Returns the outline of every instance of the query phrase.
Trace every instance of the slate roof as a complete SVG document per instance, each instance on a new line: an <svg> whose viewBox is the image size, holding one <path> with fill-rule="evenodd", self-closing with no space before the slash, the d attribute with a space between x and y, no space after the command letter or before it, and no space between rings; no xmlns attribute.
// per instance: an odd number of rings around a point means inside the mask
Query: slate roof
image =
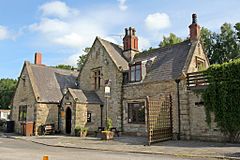
<svg viewBox="0 0 240 160"><path fill-rule="evenodd" d="M30 72L32 72L32 83L36 88L37 96L38 94L39 98L37 98L37 102L58 103L62 100L64 90L70 87L73 88L77 88L76 84L76 80L79 73L75 71L72 71L60 69L55 68L42 65L38 65L32 64L29 63L30 68Z"/></svg>
<svg viewBox="0 0 240 160"><path fill-rule="evenodd" d="M189 55L192 54L190 50L192 49L190 48L196 46L196 43L192 44L189 39L185 41L168 47L166 47L158 48L148 52L148 53L144 52L138 53L134 58L134 63L141 61L148 60L155 57L155 58L152 63L151 61L149 67L147 67L146 76L143 82L166 81L164 80L174 80L180 77L181 76L188 59L188 57L192 57Z"/></svg>
<svg viewBox="0 0 240 160"><path fill-rule="evenodd" d="M74 100L81 103L94 104L103 104L103 103L98 96L94 91L84 91L80 89L72 89L70 88L68 89L71 95L72 95Z"/></svg>
<svg viewBox="0 0 240 160"><path fill-rule="evenodd" d="M100 38L101 37L97 37L97 38L104 47L113 61L116 65L118 69L122 68L124 70L128 70L129 66L127 61L123 56L122 51L123 53L123 47L108 41Z"/></svg>

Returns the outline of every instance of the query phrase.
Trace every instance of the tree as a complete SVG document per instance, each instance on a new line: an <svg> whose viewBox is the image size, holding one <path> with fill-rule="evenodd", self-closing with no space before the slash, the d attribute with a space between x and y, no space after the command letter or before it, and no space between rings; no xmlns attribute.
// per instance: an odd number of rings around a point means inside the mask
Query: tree
<svg viewBox="0 0 240 160"><path fill-rule="evenodd" d="M72 70L74 67L70 65L67 65L61 64L54 67L56 68L68 70Z"/></svg>
<svg viewBox="0 0 240 160"><path fill-rule="evenodd" d="M170 33L171 34L167 37L163 36L163 40L160 42L159 47L163 47L168 46L182 42L183 40L175 35L176 34Z"/></svg>
<svg viewBox="0 0 240 160"><path fill-rule="evenodd" d="M8 108L11 104L11 102L13 98L17 83L17 80L11 79L0 79L0 108L4 109L8 109Z"/></svg>
<svg viewBox="0 0 240 160"><path fill-rule="evenodd" d="M201 30L200 35L201 39L200 39L202 43L204 51L207 55L209 59L210 63L214 63L214 60L217 59L213 56L215 56L213 53L213 45L214 47L213 43L214 45L213 37L213 33L209 30L208 29L203 27Z"/></svg>
<svg viewBox="0 0 240 160"><path fill-rule="evenodd" d="M201 40L203 44L205 53L206 53L209 59L211 64L215 64L216 63L221 64L225 62L227 62L234 59L240 55L240 28L240 23L237 23L233 28L231 24L225 23L221 26L220 31L220 33L212 32L206 28L202 28L201 33Z"/></svg>
<svg viewBox="0 0 240 160"><path fill-rule="evenodd" d="M234 27L235 28L238 40L238 43L240 43L240 23L236 23Z"/></svg>
<svg viewBox="0 0 240 160"><path fill-rule="evenodd" d="M83 51L86 53L84 55L83 53L80 57L79 55L79 59L76 61L78 61L77 64L79 69L81 69L83 66L87 58L88 53L89 53L91 48L90 47L86 47Z"/></svg>

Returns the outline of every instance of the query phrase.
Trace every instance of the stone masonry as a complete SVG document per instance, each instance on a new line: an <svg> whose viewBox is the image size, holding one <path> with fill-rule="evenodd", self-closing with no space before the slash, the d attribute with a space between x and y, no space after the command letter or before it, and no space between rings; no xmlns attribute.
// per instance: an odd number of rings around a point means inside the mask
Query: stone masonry
<svg viewBox="0 0 240 160"><path fill-rule="evenodd" d="M102 46L99 40L95 40L95 41L88 56L87 60L81 72L79 79L80 87L83 90L94 90L94 86L93 71L97 69L99 69L101 73L101 84L100 89L95 90L95 91L101 100L104 104L104 111L103 111L105 114L106 107L106 98L104 97L104 93L105 81L110 79L112 83L111 84L111 97L109 100L109 118L111 118L113 122L113 126L118 128L120 131L121 127L121 122L122 90L122 74L116 66L111 58L104 48ZM103 120L105 120L105 115L104 113L103 116ZM102 123L105 124L105 121Z"/></svg>

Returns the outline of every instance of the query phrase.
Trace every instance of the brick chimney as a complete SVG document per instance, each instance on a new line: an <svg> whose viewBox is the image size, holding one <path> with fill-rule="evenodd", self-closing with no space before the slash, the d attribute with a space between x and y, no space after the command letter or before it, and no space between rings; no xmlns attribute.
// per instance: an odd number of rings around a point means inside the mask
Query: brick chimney
<svg viewBox="0 0 240 160"><path fill-rule="evenodd" d="M125 35L123 39L123 45L124 49L123 54L128 61L131 61L133 58L135 54L139 52L138 49L138 37L136 36L136 32L135 28L129 27L130 28L125 28Z"/></svg>
<svg viewBox="0 0 240 160"><path fill-rule="evenodd" d="M34 63L38 65L42 65L42 54L40 52L36 52L35 55L35 62Z"/></svg>
<svg viewBox="0 0 240 160"><path fill-rule="evenodd" d="M190 39L191 41L195 41L199 39L200 35L200 30L201 32L200 27L197 23L197 15L196 14L192 14L192 23L189 27L190 31Z"/></svg>

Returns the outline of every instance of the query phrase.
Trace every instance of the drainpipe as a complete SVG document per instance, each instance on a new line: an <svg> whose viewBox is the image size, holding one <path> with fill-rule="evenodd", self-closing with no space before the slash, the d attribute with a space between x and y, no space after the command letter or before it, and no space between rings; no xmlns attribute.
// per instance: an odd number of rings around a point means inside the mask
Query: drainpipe
<svg viewBox="0 0 240 160"><path fill-rule="evenodd" d="M58 106L58 131L60 134L60 130L61 120L61 102Z"/></svg>
<svg viewBox="0 0 240 160"><path fill-rule="evenodd" d="M180 79L179 79L175 80L175 81L177 85L177 102L178 116L178 134L177 139L180 140L181 128L181 120L180 113L181 115L180 106L180 98L179 87Z"/></svg>
<svg viewBox="0 0 240 160"><path fill-rule="evenodd" d="M101 127L103 127L103 105L100 105L101 111Z"/></svg>
<svg viewBox="0 0 240 160"><path fill-rule="evenodd" d="M123 93L124 89L123 88L124 82L124 78L122 75L123 80L122 78L121 91L121 101L120 99L121 103L121 131L123 134L124 130L124 111L123 106L124 108L123 103Z"/></svg>

